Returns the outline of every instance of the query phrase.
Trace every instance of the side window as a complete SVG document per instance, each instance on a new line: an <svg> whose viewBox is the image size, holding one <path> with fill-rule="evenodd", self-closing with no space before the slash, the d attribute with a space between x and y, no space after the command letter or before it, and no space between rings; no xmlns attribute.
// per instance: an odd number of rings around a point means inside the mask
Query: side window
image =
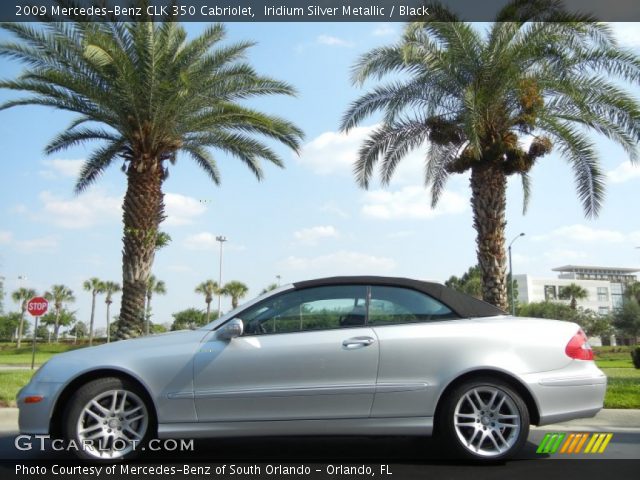
<svg viewBox="0 0 640 480"><path fill-rule="evenodd" d="M310 288L283 294L271 299L267 300L244 312L240 316L245 324L245 335L251 335L282 333L326 329L331 329L365 324L367 286L351 285Z"/></svg>
<svg viewBox="0 0 640 480"><path fill-rule="evenodd" d="M448 307L436 300L422 293L409 289L397 287L380 287L372 286L371 291L371 297L369 309L369 319L368 324L372 326L433 321L458 318Z"/></svg>

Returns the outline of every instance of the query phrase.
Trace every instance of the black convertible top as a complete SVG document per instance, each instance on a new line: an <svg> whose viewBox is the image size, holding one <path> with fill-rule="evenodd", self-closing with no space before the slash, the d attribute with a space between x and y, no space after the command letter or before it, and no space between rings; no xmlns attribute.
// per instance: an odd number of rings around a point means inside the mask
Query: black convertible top
<svg viewBox="0 0 640 480"><path fill-rule="evenodd" d="M392 286L408 288L424 293L440 301L462 318L477 317L486 317L500 315L506 315L507 313L493 305L466 294L457 291L438 283L421 281L407 278L374 276L337 276L297 282L292 285L297 289L302 289L312 287L351 284L361 284L381 286Z"/></svg>

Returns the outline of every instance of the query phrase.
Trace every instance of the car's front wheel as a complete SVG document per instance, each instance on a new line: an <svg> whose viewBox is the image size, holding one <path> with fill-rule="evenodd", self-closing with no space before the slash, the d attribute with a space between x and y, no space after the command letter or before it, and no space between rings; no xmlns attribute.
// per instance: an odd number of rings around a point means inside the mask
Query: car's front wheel
<svg viewBox="0 0 640 480"><path fill-rule="evenodd" d="M80 457L91 459L112 460L132 457L143 447L150 437L153 421L151 410L138 386L122 378L110 377L95 380L87 383L81 387L72 398L65 411L64 422L64 436L71 445L78 447L77 452Z"/></svg>
<svg viewBox="0 0 640 480"><path fill-rule="evenodd" d="M468 380L455 387L447 396L437 418L437 431L449 452L458 457L479 460L503 460L511 457L519 451L527 439L529 431L529 416L527 407L521 397L508 383L496 378L487 377Z"/></svg>

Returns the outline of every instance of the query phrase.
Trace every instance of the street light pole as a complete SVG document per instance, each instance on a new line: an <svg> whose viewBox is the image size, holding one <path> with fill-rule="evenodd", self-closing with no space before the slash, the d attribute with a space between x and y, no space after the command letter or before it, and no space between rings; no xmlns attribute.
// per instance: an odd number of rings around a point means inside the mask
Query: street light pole
<svg viewBox="0 0 640 480"><path fill-rule="evenodd" d="M223 251L223 243L227 241L227 238L221 235L216 237L216 241L220 242L220 246L219 269L219 280L218 303L218 319L221 315L221 300L222 278L222 273Z"/></svg>
<svg viewBox="0 0 640 480"><path fill-rule="evenodd" d="M521 233L515 237L510 243L508 247L509 263L509 271L511 291L510 293L511 303L511 312L514 317L515 315L515 311L514 288L514 284L512 264L512 246L514 242L525 235L525 233Z"/></svg>
<svg viewBox="0 0 640 480"><path fill-rule="evenodd" d="M277 274L279 275L276 275L277 283L278 286L280 286L281 280L281 275Z"/></svg>

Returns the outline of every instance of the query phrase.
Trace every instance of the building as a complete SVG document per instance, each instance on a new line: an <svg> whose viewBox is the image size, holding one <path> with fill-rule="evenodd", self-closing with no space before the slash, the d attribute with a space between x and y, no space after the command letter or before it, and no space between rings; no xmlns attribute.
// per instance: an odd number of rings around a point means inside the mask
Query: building
<svg viewBox="0 0 640 480"><path fill-rule="evenodd" d="M608 314L621 307L624 293L627 285L637 281L637 273L640 269L567 265L552 269L559 274L556 278L546 277L536 277L529 275L514 275L518 288L518 302L525 303L545 301L560 301L562 288L573 283L585 288L588 295L586 299L578 299L577 303L579 307L592 310L601 314Z"/></svg>

